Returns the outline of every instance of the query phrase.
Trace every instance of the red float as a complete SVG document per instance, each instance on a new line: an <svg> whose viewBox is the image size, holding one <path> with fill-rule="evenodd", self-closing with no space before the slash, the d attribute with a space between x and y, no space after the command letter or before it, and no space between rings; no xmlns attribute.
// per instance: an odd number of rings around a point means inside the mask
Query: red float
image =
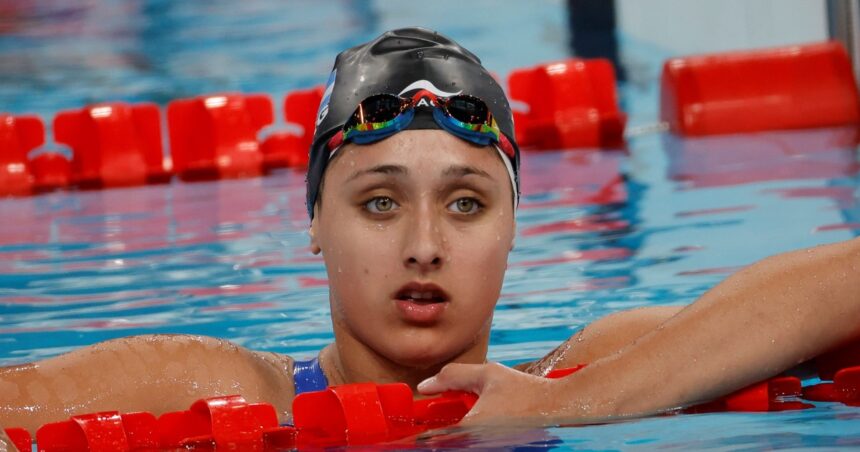
<svg viewBox="0 0 860 452"><path fill-rule="evenodd" d="M574 373L586 367L586 364L580 364L573 367L568 368L556 369L551 371L545 375L545 378L552 378L550 379L562 378Z"/></svg>
<svg viewBox="0 0 860 452"><path fill-rule="evenodd" d="M318 111L324 92L324 86L319 86L308 89L294 91L287 94L284 100L284 107L285 121L296 129L296 136L299 137L298 148L307 154L312 142L315 129Z"/></svg>
<svg viewBox="0 0 860 452"><path fill-rule="evenodd" d="M803 397L809 400L833 402L840 402L854 406L860 406L860 366L854 366L841 369L834 374L832 383L823 383L803 388Z"/></svg>
<svg viewBox="0 0 860 452"><path fill-rule="evenodd" d="M150 103L131 104L119 102L90 105L80 110L70 110L59 112L53 122L54 137L57 142L68 145L72 150L72 161L71 166L72 182L86 188L138 185L169 180L169 172L165 169L159 108L156 104Z"/></svg>
<svg viewBox="0 0 860 452"><path fill-rule="evenodd" d="M33 116L16 116L0 113L0 196L13 195L25 195L31 193L34 182L27 156L29 152L44 143L44 126L40 118Z"/></svg>
<svg viewBox="0 0 860 452"><path fill-rule="evenodd" d="M16 448L20 451L28 451L32 450L32 439L28 431L24 429L20 428L10 428L4 430L7 436L12 442Z"/></svg>
<svg viewBox="0 0 860 452"><path fill-rule="evenodd" d="M264 168L269 169L291 167L306 167L309 160L309 147L304 147L304 138L294 133L286 132L278 132L270 135L263 141L261 145L264 161Z"/></svg>
<svg viewBox="0 0 860 452"><path fill-rule="evenodd" d="M837 372L842 369L860 366L860 341L854 341L815 358L814 362L817 372L822 380L833 380Z"/></svg>
<svg viewBox="0 0 860 452"><path fill-rule="evenodd" d="M198 446L208 445L222 447L229 445L241 445L253 448L262 446L262 435L265 430L278 428L277 413L272 405L263 403L248 404L241 396L234 395L200 400L194 403L188 411L166 413L157 420L158 447L165 449L174 449L194 444Z"/></svg>
<svg viewBox="0 0 860 452"><path fill-rule="evenodd" d="M36 434L36 441L40 451L116 451L155 448L155 417L149 413L136 413L120 414L116 412L103 412L97 413L74 416L67 421L46 424L39 428Z"/></svg>
<svg viewBox="0 0 860 452"><path fill-rule="evenodd" d="M283 132L278 132L271 134L260 144L264 158L264 168L268 169L288 167L306 167L309 159L309 151L313 138L317 113L323 94L323 86L290 92L285 97L283 106L285 120L290 130Z"/></svg>
<svg viewBox="0 0 860 452"><path fill-rule="evenodd" d="M766 411L779 411L811 407L811 405L803 404L796 401L784 401L788 398L798 399L802 395L800 379L793 377L776 377L750 386L735 392L723 398L726 410L751 412Z"/></svg>
<svg viewBox="0 0 860 452"><path fill-rule="evenodd" d="M34 190L39 192L52 190L69 186L71 183L71 162L62 154L54 152L46 152L38 155L31 159L30 164L31 170L34 177Z"/></svg>
<svg viewBox="0 0 860 452"><path fill-rule="evenodd" d="M617 148L623 146L623 133L626 120L625 114L619 109L614 69L607 59L571 59L564 61L511 71L508 80L509 94L514 114L515 132L519 146L523 148L548 149L590 148Z"/></svg>
<svg viewBox="0 0 860 452"><path fill-rule="evenodd" d="M723 53L671 59L664 64L661 83L661 119L669 124L671 130L679 135L695 136L786 129L812 128L845 125L857 125L860 120L860 107L857 90L849 58L841 44L833 42L761 50Z"/></svg>
<svg viewBox="0 0 860 452"><path fill-rule="evenodd" d="M426 430L426 428L416 427L411 389L404 383L381 385L370 383L359 383L346 385L332 386L323 391L305 393L297 396L293 404L294 425L297 430L297 446L302 447L311 446L362 445L397 439Z"/></svg>
<svg viewBox="0 0 860 452"><path fill-rule="evenodd" d="M188 180L229 178L261 175L263 169L263 156L257 136L259 130L273 122L273 109L271 99L265 95L220 94L172 101L167 106L170 145L174 171L183 179Z"/></svg>

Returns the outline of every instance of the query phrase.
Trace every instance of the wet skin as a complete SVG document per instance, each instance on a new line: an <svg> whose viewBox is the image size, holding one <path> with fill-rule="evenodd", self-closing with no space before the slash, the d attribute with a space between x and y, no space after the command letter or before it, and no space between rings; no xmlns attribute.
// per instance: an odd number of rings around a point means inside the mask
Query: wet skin
<svg viewBox="0 0 860 452"><path fill-rule="evenodd" d="M336 342L321 352L323 369L332 384L365 381L404 381L414 386L449 362L476 363L485 362L490 326L515 232L511 185L505 167L494 149L477 147L441 131L406 131L376 144L342 148L327 172L322 200L310 230L313 249L324 256L330 281L332 316ZM64 419L73 414L107 410L164 412L185 409L197 398L239 393L249 400L274 403L282 420L288 420L293 396L292 359L281 355L251 351L222 340L198 336L156 335L124 338L101 343L43 361L0 369L0 425L35 429L42 423ZM671 316L678 308L654 308L609 316L580 331L572 348L568 342L540 361L519 367L538 374L613 352ZM445 292L444 308L426 315L411 315L396 293L411 282Z"/></svg>
<svg viewBox="0 0 860 452"><path fill-rule="evenodd" d="M493 148L475 146L444 132L429 130L406 131L370 146L347 145L340 150L327 171L322 199L311 226L312 248L323 255L329 279L332 319L336 343L323 352L322 363L334 383L353 381L404 381L413 385L436 372L447 362L481 363L485 360L493 311L499 295L515 231L512 188L501 158ZM445 301L412 302L397 299L414 291L436 295Z"/></svg>

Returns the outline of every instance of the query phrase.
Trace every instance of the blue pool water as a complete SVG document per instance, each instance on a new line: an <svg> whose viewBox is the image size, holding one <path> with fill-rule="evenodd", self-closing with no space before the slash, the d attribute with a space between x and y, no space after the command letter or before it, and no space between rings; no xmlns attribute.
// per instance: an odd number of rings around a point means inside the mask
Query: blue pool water
<svg viewBox="0 0 860 452"><path fill-rule="evenodd" d="M685 140L663 133L633 134L626 151L564 151L526 154L523 159L524 200L518 213L518 236L494 322L489 358L511 364L540 357L587 323L624 308L688 303L738 268L773 253L850 238L860 233L860 166L850 131L830 129ZM323 264L308 251L303 173L285 170L264 178L47 194L30 198L0 199L0 365L42 359L102 340L140 333L188 333L224 337L250 348L309 357L332 340ZM158 101L224 90L266 92L280 99L286 91L323 82L336 52L398 26L421 24L450 35L481 56L487 66L503 76L512 68L567 56L563 5L560 1L509 5L501 11L490 1L469 2L474 13L462 14L462 2L445 1L429 12L414 5L391 1L279 2L270 0L193 2L88 0L84 2L7 2L12 12L0 17L0 110L40 114L48 120L55 111L101 100ZM652 418L610 425L516 431L485 430L438 435L421 440L428 447L474 447L521 446L597 449L735 449L860 447L860 409L822 403L807 411L755 414L730 413ZM636 70L621 91L633 130L656 122L657 72L665 52L621 37Z"/></svg>

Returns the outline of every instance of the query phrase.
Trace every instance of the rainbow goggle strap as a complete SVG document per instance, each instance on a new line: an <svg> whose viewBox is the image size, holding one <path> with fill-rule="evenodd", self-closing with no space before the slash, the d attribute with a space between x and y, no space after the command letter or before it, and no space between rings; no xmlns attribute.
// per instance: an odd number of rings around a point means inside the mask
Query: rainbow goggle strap
<svg viewBox="0 0 860 452"><path fill-rule="evenodd" d="M345 124L342 130L335 134L328 142L329 151L333 152L346 143L369 144L383 139L407 128L414 118L416 107L428 106L432 108L434 121L443 129L463 139L484 146L496 143L500 150L512 160L515 158L515 152L509 140L500 130L486 103L477 97L466 95L457 95L445 98L436 96L423 89L410 98L389 94L375 94L361 101L353 114Z"/></svg>

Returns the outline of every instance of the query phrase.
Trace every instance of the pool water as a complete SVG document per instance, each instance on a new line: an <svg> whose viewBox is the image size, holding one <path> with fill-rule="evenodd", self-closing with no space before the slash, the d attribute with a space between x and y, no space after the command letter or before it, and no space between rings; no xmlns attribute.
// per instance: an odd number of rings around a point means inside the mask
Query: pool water
<svg viewBox="0 0 860 452"><path fill-rule="evenodd" d="M773 253L851 238L860 233L860 168L852 130L826 129L683 140L665 133L633 133L625 151L582 150L529 153L523 156L523 199L518 214L518 234L494 322L489 358L508 364L537 359L588 323L624 308L687 304L737 269ZM308 358L332 340L325 275L321 259L309 252L302 171L282 170L264 178L158 185L98 191L61 192L0 200L0 366L45 358L102 340L141 333L187 333L223 337L250 348ZM271 0L195 2L90 0L85 2L9 2L11 13L0 20L0 110L39 113L47 120L58 110L101 100L156 101L226 90L266 92L280 99L286 91L324 82L336 51L398 26L421 24L453 36L482 57L489 68L503 75L513 68L567 56L563 4L557 1L512 5L502 11L489 1L473 2L475 11L488 11L486 20L453 13L460 3L442 1L432 13L394 1L280 2ZM594 449L727 449L860 447L860 409L819 402L814 409L779 413L728 413L659 417L606 425L544 429L453 431L420 439L425 447L548 447ZM633 131L657 122L657 72L666 53L621 37L634 71L621 92Z"/></svg>

